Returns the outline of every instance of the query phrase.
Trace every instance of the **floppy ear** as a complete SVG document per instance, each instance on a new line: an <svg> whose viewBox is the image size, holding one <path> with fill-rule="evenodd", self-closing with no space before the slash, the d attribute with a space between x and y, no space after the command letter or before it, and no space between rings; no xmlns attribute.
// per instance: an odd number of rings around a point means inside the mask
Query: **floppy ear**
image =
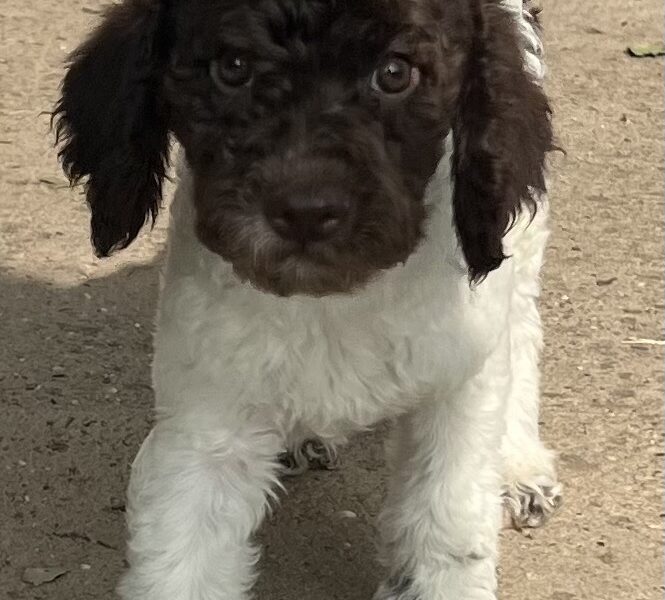
<svg viewBox="0 0 665 600"><path fill-rule="evenodd" d="M127 0L122 4L113 6L108 10L101 25L70 57L68 69L62 85L62 94L52 114L63 168L72 183L85 179L87 201L91 210L91 239L97 254L105 257L115 250L124 248L132 242L148 218L154 220L159 209L168 153L168 117L160 99L160 70L167 58L169 43L166 2L158 0Z"/></svg>
<svg viewBox="0 0 665 600"><path fill-rule="evenodd" d="M470 0L474 30L458 104L458 111L453 128L454 145L453 172L455 183L454 202L454 217L459 239L468 266L470 279L474 282L481 280L504 261L502 238L523 206L534 212L539 193L545 191L544 172L546 153L554 148L548 101L540 87L525 70L516 23L497 0Z"/></svg>

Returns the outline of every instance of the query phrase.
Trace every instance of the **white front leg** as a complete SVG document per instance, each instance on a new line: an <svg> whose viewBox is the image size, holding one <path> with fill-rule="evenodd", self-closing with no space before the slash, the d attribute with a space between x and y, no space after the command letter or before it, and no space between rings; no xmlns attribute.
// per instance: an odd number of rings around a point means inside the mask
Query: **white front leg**
<svg viewBox="0 0 665 600"><path fill-rule="evenodd" d="M518 529L543 525L550 518L561 503L561 487L557 481L554 455L542 442L539 435L540 376L539 357L543 341L543 331L538 306L540 291L539 273L548 236L547 221L547 205L543 204L526 230L523 217L511 234L509 253L515 260L514 282L509 319L512 381L506 407L506 428L502 446L504 483L503 492L509 521Z"/></svg>
<svg viewBox="0 0 665 600"><path fill-rule="evenodd" d="M481 372L452 395L433 399L399 421L388 458L394 472L385 508L380 520L384 557L390 569L390 577L378 590L375 600L495 600L497 542L501 522L499 449L503 425L502 412L509 380L509 359L506 340L487 362Z"/></svg>
<svg viewBox="0 0 665 600"><path fill-rule="evenodd" d="M249 542L265 511L266 499L275 480L275 458L281 448L277 436L267 431L245 427L197 430L166 420L157 425L144 442L133 464L128 494L128 524L129 528L128 557L130 568L118 588L123 600L244 600L253 582L257 551Z"/></svg>

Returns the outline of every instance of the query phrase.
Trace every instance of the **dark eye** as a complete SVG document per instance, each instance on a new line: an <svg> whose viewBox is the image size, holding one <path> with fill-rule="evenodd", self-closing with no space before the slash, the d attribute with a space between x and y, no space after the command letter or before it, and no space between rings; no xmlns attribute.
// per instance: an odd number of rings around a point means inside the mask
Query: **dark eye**
<svg viewBox="0 0 665 600"><path fill-rule="evenodd" d="M417 86L419 81L420 75L419 70L403 57L395 56L391 56L384 59L373 73L371 85L373 89L387 95L393 95L404 94Z"/></svg>
<svg viewBox="0 0 665 600"><path fill-rule="evenodd" d="M210 73L213 80L219 87L239 87L247 84L251 81L253 74L253 70L251 62L247 57L239 53L229 52L222 57L211 62L210 69Z"/></svg>

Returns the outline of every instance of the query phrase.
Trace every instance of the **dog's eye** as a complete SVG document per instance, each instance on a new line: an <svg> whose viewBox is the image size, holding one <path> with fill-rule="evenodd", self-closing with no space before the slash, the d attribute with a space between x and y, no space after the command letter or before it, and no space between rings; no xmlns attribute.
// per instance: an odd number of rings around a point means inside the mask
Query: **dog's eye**
<svg viewBox="0 0 665 600"><path fill-rule="evenodd" d="M371 84L373 89L387 95L403 95L407 93L417 86L420 76L419 70L403 57L395 56L391 56L384 59L372 75L372 80Z"/></svg>
<svg viewBox="0 0 665 600"><path fill-rule="evenodd" d="M213 80L219 87L239 87L247 84L251 81L253 74L252 64L249 58L239 53L229 52L219 59L211 61L210 68L210 73Z"/></svg>

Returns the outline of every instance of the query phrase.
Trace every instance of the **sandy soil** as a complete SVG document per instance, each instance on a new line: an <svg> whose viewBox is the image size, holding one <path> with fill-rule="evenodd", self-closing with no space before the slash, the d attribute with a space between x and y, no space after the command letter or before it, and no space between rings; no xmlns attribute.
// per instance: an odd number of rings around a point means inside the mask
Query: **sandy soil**
<svg viewBox="0 0 665 600"><path fill-rule="evenodd" d="M654 600L663 596L662 524L663 410L662 346L624 343L635 338L662 340L663 294L663 59L631 59L623 53L628 44L662 39L662 0L545 0L545 18L556 126L568 157L557 160L553 186L554 221L542 305L548 335L543 366L543 433L560 453L560 475L566 487L565 507L548 527L530 534L504 533L501 565L501 597L516 600ZM97 0L3 0L0 18L0 576L0 600L63 600L108 599L123 564L123 493L131 460L149 426L151 399L149 383L150 341L164 223L119 257L102 263L94 258L88 244L87 213L77 192L69 191L55 160L45 112L53 106L64 58L96 18ZM314 473L289 484L282 508L267 522L261 534L265 548L258 598L274 600L369 599L381 573L374 560L373 526L385 484L380 431L357 439L344 453L344 468L335 473ZM68 571L55 581L37 586L21 581L27 567L56 567ZM356 519L338 519L340 510L356 512Z"/></svg>

